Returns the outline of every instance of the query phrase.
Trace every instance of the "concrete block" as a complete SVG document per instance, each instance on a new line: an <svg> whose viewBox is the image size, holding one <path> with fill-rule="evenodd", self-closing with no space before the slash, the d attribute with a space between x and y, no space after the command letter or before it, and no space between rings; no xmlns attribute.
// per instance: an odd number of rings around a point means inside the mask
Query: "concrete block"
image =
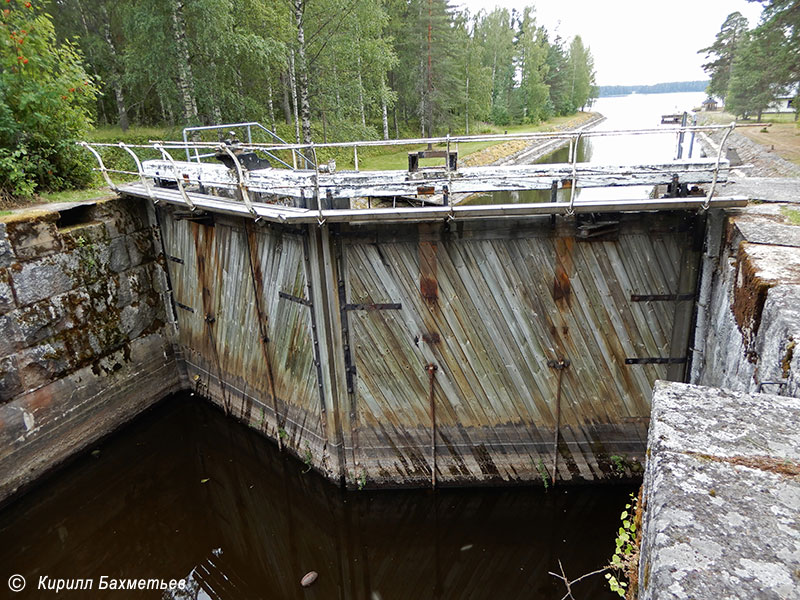
<svg viewBox="0 0 800 600"><path fill-rule="evenodd" d="M89 295L83 287L27 306L10 313L16 324L17 331L22 343L27 346L35 345L46 339L57 335L66 330L84 326L91 313L91 307Z"/></svg>
<svg viewBox="0 0 800 600"><path fill-rule="evenodd" d="M11 277L8 269L0 267L0 315L13 309L16 305L14 299L13 291L11 287Z"/></svg>
<svg viewBox="0 0 800 600"><path fill-rule="evenodd" d="M0 223L0 267L6 267L16 260L6 233L6 223Z"/></svg>
<svg viewBox="0 0 800 600"><path fill-rule="evenodd" d="M129 252L128 235L112 239L108 246L109 251L108 256L108 266L111 271L118 273L129 269L132 265L131 256Z"/></svg>
<svg viewBox="0 0 800 600"><path fill-rule="evenodd" d="M15 322L11 315L0 315L0 357L6 356L14 353L18 348L22 346L22 339Z"/></svg>
<svg viewBox="0 0 800 600"><path fill-rule="evenodd" d="M753 243L800 248L800 227L770 222L764 219L752 220L739 219L735 222L737 227L746 241Z"/></svg>
<svg viewBox="0 0 800 600"><path fill-rule="evenodd" d="M55 223L58 217L58 213L46 213L31 220L6 223L6 235L18 260L30 260L58 252L62 249L62 242L57 230Z"/></svg>
<svg viewBox="0 0 800 600"><path fill-rule="evenodd" d="M17 360L19 368L18 372L23 385L27 391L44 385L64 374L70 366L69 353L65 343L61 340L50 341L21 351L17 356Z"/></svg>
<svg viewBox="0 0 800 600"><path fill-rule="evenodd" d="M152 231L148 229L137 232L127 236L128 250L131 261L131 266L137 266L155 259L154 245Z"/></svg>
<svg viewBox="0 0 800 600"><path fill-rule="evenodd" d="M11 268L11 276L19 306L24 306L69 291L78 285L80 278L80 263L76 254L59 254L50 256L37 260L18 264L19 269Z"/></svg>
<svg viewBox="0 0 800 600"><path fill-rule="evenodd" d="M154 308L145 303L139 303L135 306L128 306L122 309L120 313L120 331L130 339L137 338L151 325L155 318L155 312Z"/></svg>
<svg viewBox="0 0 800 600"><path fill-rule="evenodd" d="M15 356L7 356L0 359L0 404L7 402L24 390L20 379Z"/></svg>
<svg viewBox="0 0 800 600"><path fill-rule="evenodd" d="M766 394L748 394L721 389L658 381L654 389L648 447L651 453L663 451L703 454L723 457L738 456L769 456L800 461L800 399Z"/></svg>
<svg viewBox="0 0 800 600"><path fill-rule="evenodd" d="M657 382L654 392L644 489L645 508L639 570L639 600L727 598L732 599L776 599L800 598L797 566L800 562L800 440L800 399L762 394L751 394L666 382Z"/></svg>

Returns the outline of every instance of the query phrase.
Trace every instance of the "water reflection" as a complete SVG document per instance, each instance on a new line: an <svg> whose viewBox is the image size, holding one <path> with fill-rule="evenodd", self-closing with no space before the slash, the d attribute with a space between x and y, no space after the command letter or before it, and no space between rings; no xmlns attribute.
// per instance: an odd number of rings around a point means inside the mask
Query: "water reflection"
<svg viewBox="0 0 800 600"><path fill-rule="evenodd" d="M705 97L705 93L691 92L668 94L632 94L627 96L603 98L597 100L593 109L607 117L594 131L604 131L659 128L661 115L689 111L699 106ZM600 164L629 164L668 161L676 157L677 137L672 133L661 134L655 133L646 135L610 136L582 138L578 146L578 161ZM629 187L577 189L575 199L585 201L646 198L651 192L651 186L633 186ZM468 204L492 204L550 202L550 190L533 190L520 192L499 192L477 195L469 200ZM568 148L563 148L534 161L539 164L564 163L569 162ZM568 201L570 196L569 190L558 190L558 201ZM688 157L690 135L684 141L684 157ZM699 147L694 144L694 157L698 156Z"/></svg>
<svg viewBox="0 0 800 600"><path fill-rule="evenodd" d="M255 433L233 424L196 397L169 400L99 448L99 456L85 456L0 513L0 561L6 574L23 573L30 586L16 598L52 597L53 593L34 590L38 576L73 578L188 578L187 591L163 594L163 598L230 599L284 598L288 599L559 598L564 588L549 574L561 558L568 575L576 576L602 566L612 551L617 516L630 489L618 487L570 487L547 492L532 488L470 490L343 492L314 473L303 473L305 465L280 455L275 448ZM79 593L81 598L162 598L161 592L100 591L96 589ZM579 583L580 597L611 598L600 576ZM300 588L300 578L311 569L319 572L319 580L310 588Z"/></svg>

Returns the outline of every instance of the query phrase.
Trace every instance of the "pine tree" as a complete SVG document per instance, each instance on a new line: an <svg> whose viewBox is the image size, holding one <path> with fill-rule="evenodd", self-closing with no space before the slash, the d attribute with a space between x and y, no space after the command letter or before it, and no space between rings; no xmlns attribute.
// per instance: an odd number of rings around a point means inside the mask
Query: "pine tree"
<svg viewBox="0 0 800 600"><path fill-rule="evenodd" d="M743 40L748 28L748 20L737 11L729 14L716 37L715 42L709 47L699 50L698 53L705 53L707 58L714 58L703 65L703 69L710 75L711 79L706 91L709 96L716 96L721 98L725 101L734 61L738 47Z"/></svg>

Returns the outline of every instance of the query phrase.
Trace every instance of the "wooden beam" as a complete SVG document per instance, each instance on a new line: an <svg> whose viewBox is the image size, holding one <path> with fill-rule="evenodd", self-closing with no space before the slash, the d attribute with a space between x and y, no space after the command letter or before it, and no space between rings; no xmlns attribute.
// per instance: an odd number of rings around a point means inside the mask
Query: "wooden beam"
<svg viewBox="0 0 800 600"><path fill-rule="evenodd" d="M432 206L401 208L318 210L302 209L262 203L252 203L258 219L283 224L317 223L321 219L328 222L361 223L398 222L425 222L446 220L451 218L464 219L476 219L512 217L516 218L543 215L567 215L568 202L550 203L482 205ZM588 201L576 201L573 207L575 213L599 213L677 210L698 210L703 208L705 201L704 197L687 197L689 198ZM214 213L253 217L243 202L194 192L187 192L198 209ZM152 193L156 200L178 205L186 206L178 190L164 188L153 188ZM717 197L711 199L709 207L716 208L742 207L747 205L748 199L744 197ZM140 183L118 186L119 194L148 199L152 198L150 194Z"/></svg>
<svg viewBox="0 0 800 600"><path fill-rule="evenodd" d="M344 198L410 196L421 194L442 194L446 185L450 194L500 191L551 190L555 181L558 188L571 185L573 172L571 163L469 167L449 172L443 168L427 168L412 172L401 170L373 171L345 171L317 174L309 170L267 169L248 171L244 182L250 192L297 198L312 198L316 189L321 197ZM579 163L575 172L578 188L650 185L667 185L677 175L681 183L692 184L707 183L713 181L716 161L705 159L692 159L657 163L645 163L630 165L610 165L587 163ZM153 160L142 163L145 176L168 181L180 180L184 185L198 185L235 191L241 186L233 171L221 164L188 162L171 162L160 160ZM729 168L728 161L722 161L717 182L726 182Z"/></svg>

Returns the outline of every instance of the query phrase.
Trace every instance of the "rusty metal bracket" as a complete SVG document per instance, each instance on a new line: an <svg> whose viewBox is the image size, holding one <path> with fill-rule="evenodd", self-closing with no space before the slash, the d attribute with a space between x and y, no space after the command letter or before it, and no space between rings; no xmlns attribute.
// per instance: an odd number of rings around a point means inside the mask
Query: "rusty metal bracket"
<svg viewBox="0 0 800 600"><path fill-rule="evenodd" d="M570 360L563 358L556 360L548 360L547 366L558 371L558 377L556 401L556 418L553 447L553 458L551 478L552 485L555 485L557 471L558 455L558 446L560 435L561 405L562 383L564 370L571 365Z"/></svg>
<svg viewBox="0 0 800 600"><path fill-rule="evenodd" d="M633 302L665 301L687 301L696 299L696 293L685 293L683 294L631 294L630 299Z"/></svg>
<svg viewBox="0 0 800 600"><path fill-rule="evenodd" d="M354 392L354 378L356 374L356 368L353 363L351 350L349 340L349 324L347 315L346 290L344 280L338 280L339 301L341 308L341 322L345 368L346 384L347 390L350 395Z"/></svg>
<svg viewBox="0 0 800 600"><path fill-rule="evenodd" d="M431 424L431 484L432 488L436 488L436 473L437 469L436 448L436 431L435 392L434 388L435 384L435 375L438 370L437 365L430 363L424 366L429 378L429 401Z"/></svg>
<svg viewBox="0 0 800 600"><path fill-rule="evenodd" d="M779 395L786 383L785 381L763 381L758 384L756 391L756 393L763 393L763 387L767 385L771 386L776 384L778 387L778 393Z"/></svg>
<svg viewBox="0 0 800 600"><path fill-rule="evenodd" d="M299 297L285 292L279 291L278 295L280 298L288 300L305 306L312 307L313 303L309 300L305 298Z"/></svg>
<svg viewBox="0 0 800 600"><path fill-rule="evenodd" d="M373 304L344 304L344 310L351 311L364 310L368 311L385 310L400 310L403 306L399 303L377 303Z"/></svg>
<svg viewBox="0 0 800 600"><path fill-rule="evenodd" d="M625 358L625 365L650 364L682 364L687 362L687 357L652 357L632 358Z"/></svg>

